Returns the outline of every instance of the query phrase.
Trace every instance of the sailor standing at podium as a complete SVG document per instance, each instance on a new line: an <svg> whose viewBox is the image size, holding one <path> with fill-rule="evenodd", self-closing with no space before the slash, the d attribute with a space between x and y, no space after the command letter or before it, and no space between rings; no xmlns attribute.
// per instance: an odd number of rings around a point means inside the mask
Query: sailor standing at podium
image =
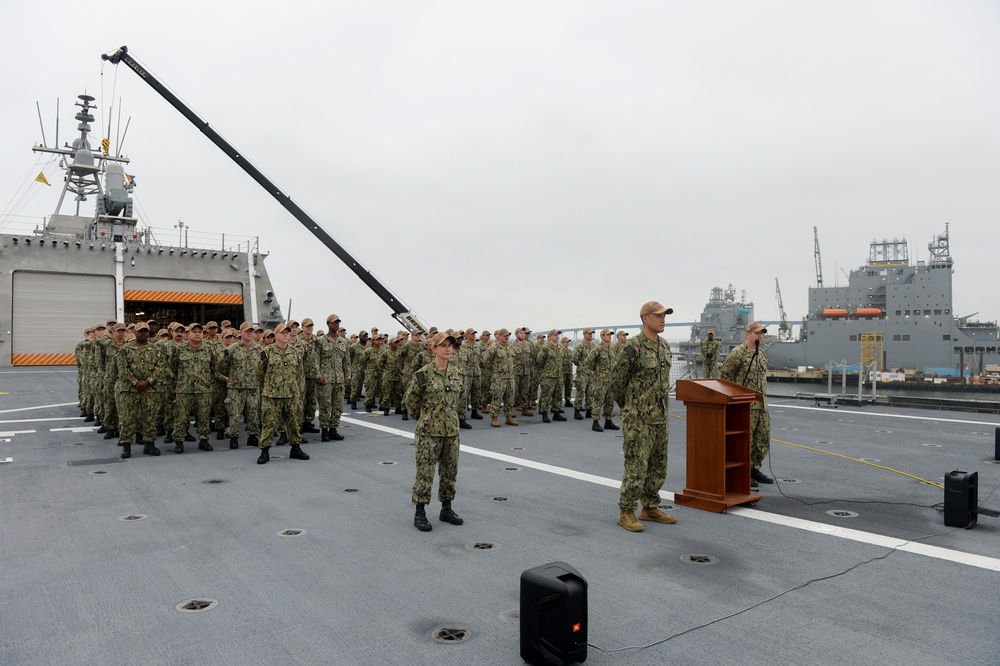
<svg viewBox="0 0 1000 666"><path fill-rule="evenodd" d="M773 484L773 479L760 471L761 464L769 452L770 432L770 423L766 400L766 376L768 365L766 353L760 347L766 329L757 322L750 322L745 328L745 342L729 352L721 370L721 378L736 383L761 393L762 401L752 403L751 411L751 487L758 487L758 483Z"/></svg>
<svg viewBox="0 0 1000 666"><path fill-rule="evenodd" d="M658 335L664 331L665 315L674 312L653 300L641 306L640 315L643 327L641 333L624 344L612 370L611 389L614 399L622 406L621 415L623 432L624 472L620 493L618 524L632 532L641 532L644 528L634 514L637 501L642 503L639 519L668 524L676 523L677 518L658 509L660 498L659 493L666 479L667 465L669 379L672 357L669 343Z"/></svg>

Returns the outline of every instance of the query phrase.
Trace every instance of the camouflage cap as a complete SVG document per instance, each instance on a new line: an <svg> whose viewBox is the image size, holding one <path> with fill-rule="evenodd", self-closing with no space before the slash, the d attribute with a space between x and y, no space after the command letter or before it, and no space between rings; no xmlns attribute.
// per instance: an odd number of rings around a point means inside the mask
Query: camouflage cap
<svg viewBox="0 0 1000 666"><path fill-rule="evenodd" d="M103 324L98 324L92 329L95 331L105 330L106 328L107 327Z"/></svg>
<svg viewBox="0 0 1000 666"><path fill-rule="evenodd" d="M609 335L614 333L611 329L605 328L603 328L600 334L602 337L606 334L610 334Z"/></svg>
<svg viewBox="0 0 1000 666"><path fill-rule="evenodd" d="M428 340L428 344L434 347L441 346L447 343L453 345L457 344L457 340L454 335L444 332L439 332L433 336Z"/></svg>
<svg viewBox="0 0 1000 666"><path fill-rule="evenodd" d="M485 331L482 331L481 336L486 337L488 337L492 335L491 331L487 330L483 330Z"/></svg>
<svg viewBox="0 0 1000 666"><path fill-rule="evenodd" d="M708 335L714 335L715 333L714 329L709 328L707 332Z"/></svg>
<svg viewBox="0 0 1000 666"><path fill-rule="evenodd" d="M327 324L329 324L342 321L341 320L338 314L329 314L326 319ZM373 328L372 330L377 332L378 328Z"/></svg>
<svg viewBox="0 0 1000 666"><path fill-rule="evenodd" d="M189 329L183 325L178 323L173 329L174 332L180 332L182 333L187 331Z"/></svg>
<svg viewBox="0 0 1000 666"><path fill-rule="evenodd" d="M298 327L300 326L299 322L293 319L290 319L284 323L285 326L289 328L294 327ZM278 330L278 327L275 327L275 331L277 334Z"/></svg>
<svg viewBox="0 0 1000 666"><path fill-rule="evenodd" d="M627 331L623 330L619 330L616 335L628 337L629 333Z"/></svg>
<svg viewBox="0 0 1000 666"><path fill-rule="evenodd" d="M275 327L273 332L276 334L281 333L290 332L293 324L292 322L288 322L284 323L281 323L276 326Z"/></svg>
<svg viewBox="0 0 1000 666"><path fill-rule="evenodd" d="M642 306L640 310L640 317L650 314L660 315L661 314L667 315L673 313L672 308L668 308L656 301L649 301Z"/></svg>
<svg viewBox="0 0 1000 666"><path fill-rule="evenodd" d="M160 328L157 333L157 337L166 337L170 335L170 332L165 328Z"/></svg>
<svg viewBox="0 0 1000 666"><path fill-rule="evenodd" d="M204 330L204 327L199 323L196 322L189 324L186 328L187 331L190 331L196 328Z"/></svg>
<svg viewBox="0 0 1000 666"><path fill-rule="evenodd" d="M118 330L124 331L128 330L128 327L124 324L119 322L119 323L114 324L114 326L112 327L114 331L120 331Z"/></svg>
<svg viewBox="0 0 1000 666"><path fill-rule="evenodd" d="M88 335L93 331L93 327L88 327L83 330L84 335Z"/></svg>
<svg viewBox="0 0 1000 666"><path fill-rule="evenodd" d="M273 329L268 328L263 331L263 337L272 337L276 334L275 333Z"/></svg>
<svg viewBox="0 0 1000 666"><path fill-rule="evenodd" d="M590 328L591 327L587 327L583 329L582 333L585 334L590 333L594 333L594 329Z"/></svg>
<svg viewBox="0 0 1000 666"><path fill-rule="evenodd" d="M501 328L495 332L495 335L499 337L502 336L508 336L510 335L510 331L509 331L505 328Z"/></svg>
<svg viewBox="0 0 1000 666"><path fill-rule="evenodd" d="M561 342L565 343L566 342L571 342L571 339L568 337L563 337L561 341Z"/></svg>
<svg viewBox="0 0 1000 666"><path fill-rule="evenodd" d="M117 323L117 319L113 317L112 317L108 319L107 319L105 323L106 325L110 325L116 323Z"/></svg>
<svg viewBox="0 0 1000 666"><path fill-rule="evenodd" d="M127 330L131 331L135 329L136 324L134 323L129 323L126 327Z"/></svg>
<svg viewBox="0 0 1000 666"><path fill-rule="evenodd" d="M204 328L207 329L214 328L218 329L219 325L214 321L210 321L205 324Z"/></svg>
<svg viewBox="0 0 1000 666"><path fill-rule="evenodd" d="M148 331L150 330L148 323L144 322L138 322L135 327L135 331L139 331L143 330Z"/></svg>
<svg viewBox="0 0 1000 666"><path fill-rule="evenodd" d="M431 326L427 333L430 337L431 336L437 333L439 329L435 326Z"/></svg>
<svg viewBox="0 0 1000 666"><path fill-rule="evenodd" d="M310 318L306 318L302 320L302 326L303 328L307 326L312 326L314 325L314 321Z"/></svg>
<svg viewBox="0 0 1000 666"><path fill-rule="evenodd" d="M767 329L762 326L759 322L755 321L750 323L745 326L745 333L759 333L766 334Z"/></svg>
<svg viewBox="0 0 1000 666"><path fill-rule="evenodd" d="M470 335L470 334L474 335L478 332L473 328L469 328L464 331L465 336L466 335Z"/></svg>
<svg viewBox="0 0 1000 666"><path fill-rule="evenodd" d="M232 322L229 320L222 320L220 324L222 328L232 327Z"/></svg>
<svg viewBox="0 0 1000 666"><path fill-rule="evenodd" d="M253 324L249 322L244 321L240 326L239 329L242 333L242 331L251 330L251 332L255 328Z"/></svg>

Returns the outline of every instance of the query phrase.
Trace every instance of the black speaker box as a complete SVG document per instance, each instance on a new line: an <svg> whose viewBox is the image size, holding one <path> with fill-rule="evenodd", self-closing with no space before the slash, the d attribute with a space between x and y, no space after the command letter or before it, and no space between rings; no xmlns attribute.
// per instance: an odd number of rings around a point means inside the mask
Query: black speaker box
<svg viewBox="0 0 1000 666"><path fill-rule="evenodd" d="M977 522L978 492L978 472L969 473L956 470L951 472L945 477L944 518L945 525L965 528Z"/></svg>
<svg viewBox="0 0 1000 666"><path fill-rule="evenodd" d="M585 662L587 654L587 581L571 566L563 562L553 562L548 564L525 570L520 577L520 656L527 663L539 666L550 664L560 665Z"/></svg>

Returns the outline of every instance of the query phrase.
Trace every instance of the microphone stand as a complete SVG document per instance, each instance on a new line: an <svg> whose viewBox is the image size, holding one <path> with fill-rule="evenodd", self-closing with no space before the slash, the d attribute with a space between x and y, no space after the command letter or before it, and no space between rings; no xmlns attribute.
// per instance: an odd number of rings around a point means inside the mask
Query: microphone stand
<svg viewBox="0 0 1000 666"><path fill-rule="evenodd" d="M754 362L758 356L760 344L760 340L754 340L755 349L742 382L740 384L744 386L750 371L752 369Z"/></svg>

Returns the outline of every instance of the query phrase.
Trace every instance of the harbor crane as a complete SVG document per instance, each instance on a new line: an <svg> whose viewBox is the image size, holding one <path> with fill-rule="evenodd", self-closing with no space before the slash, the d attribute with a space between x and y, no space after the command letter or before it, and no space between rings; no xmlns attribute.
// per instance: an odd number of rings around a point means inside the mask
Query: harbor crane
<svg viewBox="0 0 1000 666"><path fill-rule="evenodd" d="M775 278L776 290L776 297L779 310L780 321L779 326L779 340L791 340L791 326L786 315L781 294L778 278Z"/></svg>
<svg viewBox="0 0 1000 666"><path fill-rule="evenodd" d="M284 192L270 180L238 150L224 139L221 135L158 80L129 53L127 46L123 46L113 53L102 55L102 59L116 65L123 62L169 103L191 122L231 159L260 185L283 207L290 213L345 264L378 296L392 309L392 316L408 330L428 331L427 326L366 268L357 260Z"/></svg>
<svg viewBox="0 0 1000 666"><path fill-rule="evenodd" d="M817 287L823 287L820 247L818 236L818 230L816 226L814 226L814 250L815 264Z"/></svg>

